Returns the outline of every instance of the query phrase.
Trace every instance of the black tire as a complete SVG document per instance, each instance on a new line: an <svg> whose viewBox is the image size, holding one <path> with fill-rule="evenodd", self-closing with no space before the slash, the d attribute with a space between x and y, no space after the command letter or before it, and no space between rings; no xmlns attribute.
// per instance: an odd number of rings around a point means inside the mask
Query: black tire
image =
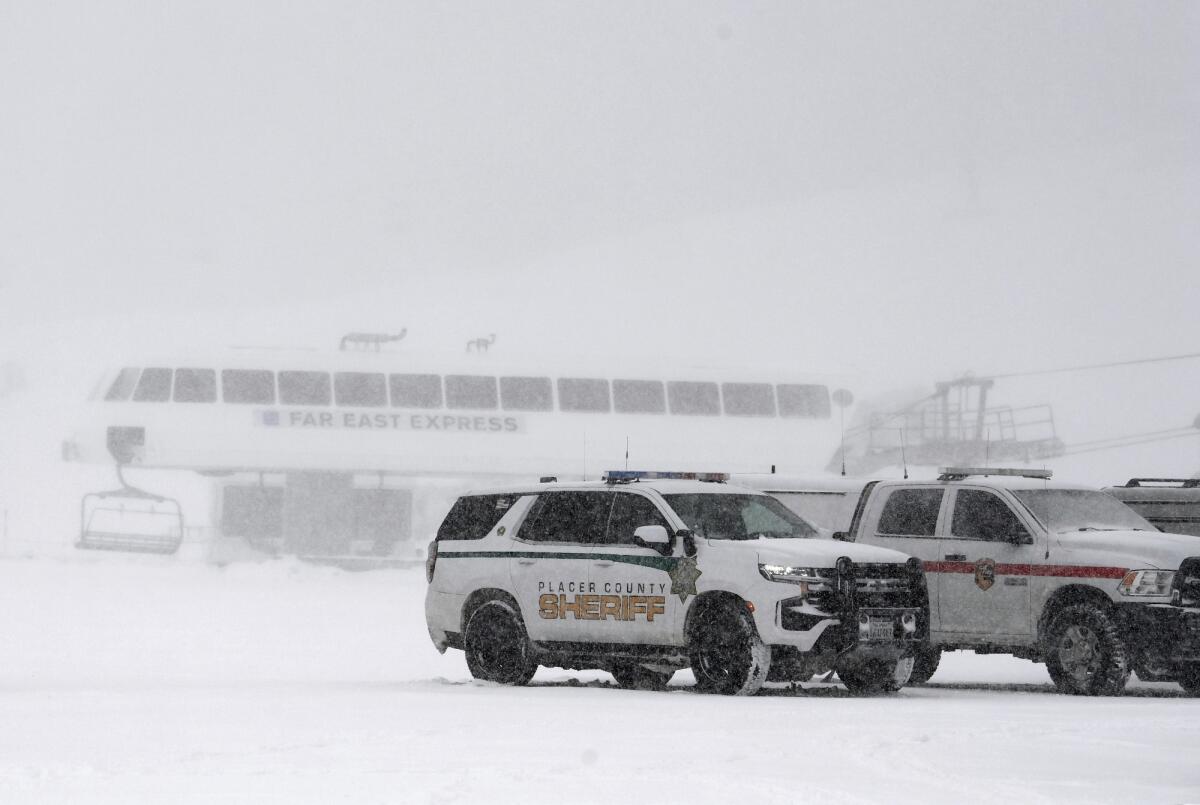
<svg viewBox="0 0 1200 805"><path fill-rule="evenodd" d="M869 695L893 693L901 689L910 679L916 659L910 655L893 661L873 659L838 668L836 673L849 692L858 695Z"/></svg>
<svg viewBox="0 0 1200 805"><path fill-rule="evenodd" d="M627 689L657 691L665 690L673 676L673 672L662 672L633 663L622 663L612 667L610 671L620 687Z"/></svg>
<svg viewBox="0 0 1200 805"><path fill-rule="evenodd" d="M1200 663L1190 663L1182 667L1179 678L1179 683L1185 692L1191 696L1200 696Z"/></svg>
<svg viewBox="0 0 1200 805"><path fill-rule="evenodd" d="M1059 692L1075 695L1121 695L1127 683L1131 669L1124 641L1110 611L1105 607L1090 603L1067 605L1053 616L1047 630L1045 657L1047 669Z"/></svg>
<svg viewBox="0 0 1200 805"><path fill-rule="evenodd" d="M914 661L912 670L907 685L922 685L929 681L936 672L939 667L942 651L939 647L923 644L914 651L913 657Z"/></svg>
<svg viewBox="0 0 1200 805"><path fill-rule="evenodd" d="M474 678L509 685L524 685L531 679L538 667L520 615L511 605L501 600L491 600L475 609L468 620L464 636L464 649L469 670Z"/></svg>
<svg viewBox="0 0 1200 805"><path fill-rule="evenodd" d="M742 606L719 602L711 604L700 604L703 608L696 613L690 636L690 658L698 689L702 692L729 695L752 695L758 691L769 673L771 654L770 649L759 636L750 613Z"/></svg>

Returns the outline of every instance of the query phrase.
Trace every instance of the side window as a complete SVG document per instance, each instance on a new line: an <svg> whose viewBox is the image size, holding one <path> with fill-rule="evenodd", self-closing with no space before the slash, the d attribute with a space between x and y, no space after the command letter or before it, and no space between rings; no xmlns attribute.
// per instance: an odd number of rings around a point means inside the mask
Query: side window
<svg viewBox="0 0 1200 805"><path fill-rule="evenodd" d="M445 379L446 399L447 407L454 409L498 409L498 399L496 378L491 376L457 375L447 375Z"/></svg>
<svg viewBox="0 0 1200 805"><path fill-rule="evenodd" d="M1028 532L1008 505L993 493L981 490L959 489L956 494L951 532L954 536L960 538L999 541L1007 541L1016 536L1027 537Z"/></svg>
<svg viewBox="0 0 1200 805"><path fill-rule="evenodd" d="M670 381L667 386L671 414L694 415L717 415L721 413L718 387L716 383L704 382Z"/></svg>
<svg viewBox="0 0 1200 805"><path fill-rule="evenodd" d="M500 386L501 404L505 410L528 411L552 411L552 398L551 383L549 377L500 377Z"/></svg>
<svg viewBox="0 0 1200 805"><path fill-rule="evenodd" d="M614 410L620 413L642 413L663 414L666 410L664 386L661 381L643 380L626 380L616 379L612 383Z"/></svg>
<svg viewBox="0 0 1200 805"><path fill-rule="evenodd" d="M659 525L671 531L669 523L652 501L641 495L625 492L616 493L609 520L606 541L611 544L633 544L634 531L640 526L651 525Z"/></svg>
<svg viewBox="0 0 1200 805"><path fill-rule="evenodd" d="M501 495L476 495L460 497L455 503L439 527L435 540L470 540L481 539L488 535L516 501L521 497L516 494L505 494Z"/></svg>
<svg viewBox="0 0 1200 805"><path fill-rule="evenodd" d="M133 400L141 402L165 402L170 399L172 380L172 370L168 368L147 368L143 372L133 394Z"/></svg>
<svg viewBox="0 0 1200 805"><path fill-rule="evenodd" d="M225 403L246 404L275 404L275 378L273 372L266 370L222 370L221 377L223 398Z"/></svg>
<svg viewBox="0 0 1200 805"><path fill-rule="evenodd" d="M939 488L921 488L919 489L899 489L892 492L885 503L879 522L878 533L884 535L919 536L930 537L935 535L937 521L944 490Z"/></svg>
<svg viewBox="0 0 1200 805"><path fill-rule="evenodd" d="M389 379L392 407L398 407L431 409L442 407L442 385L441 376L434 374L391 374Z"/></svg>
<svg viewBox="0 0 1200 805"><path fill-rule="evenodd" d="M387 402L387 392L384 374L353 372L340 372L334 374L334 388L336 404L342 406L383 407Z"/></svg>
<svg viewBox="0 0 1200 805"><path fill-rule="evenodd" d="M329 405L332 399L330 377L327 373L304 371L280 371L278 377L280 402L284 404L311 405Z"/></svg>
<svg viewBox="0 0 1200 805"><path fill-rule="evenodd" d="M105 401L125 401L129 399L137 383L141 372L141 368L123 368L108 390L105 396Z"/></svg>
<svg viewBox="0 0 1200 805"><path fill-rule="evenodd" d="M608 381L603 379L575 378L559 378L557 384L560 411L592 412L609 412L611 408Z"/></svg>
<svg viewBox="0 0 1200 805"><path fill-rule="evenodd" d="M604 543L614 492L543 492L520 530L520 538L531 541L596 544Z"/></svg>
<svg viewBox="0 0 1200 805"><path fill-rule="evenodd" d="M781 384L776 387L780 416L787 417L828 419L831 415L830 395L826 386L820 385L807 385Z"/></svg>
<svg viewBox="0 0 1200 805"><path fill-rule="evenodd" d="M173 398L175 402L197 402L210 403L216 401L216 374L214 369L197 369L181 368L175 370Z"/></svg>
<svg viewBox="0 0 1200 805"><path fill-rule="evenodd" d="M775 398L772 387L765 383L722 383L722 394L725 414L735 416L753 416L774 417L776 413Z"/></svg>

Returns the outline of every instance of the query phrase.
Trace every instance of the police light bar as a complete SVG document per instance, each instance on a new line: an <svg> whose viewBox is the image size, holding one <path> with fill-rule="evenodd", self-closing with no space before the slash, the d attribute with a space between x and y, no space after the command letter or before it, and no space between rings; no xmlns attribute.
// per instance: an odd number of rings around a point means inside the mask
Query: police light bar
<svg viewBox="0 0 1200 805"><path fill-rule="evenodd" d="M973 476L998 476L1021 477L1034 479L1049 480L1052 476L1052 470L1046 470L1015 468L984 468L966 467L962 468L950 467L944 467L939 469L940 474L938 480L943 481L961 480Z"/></svg>
<svg viewBox="0 0 1200 805"><path fill-rule="evenodd" d="M729 481L729 473L695 472L642 471L632 470L611 470L604 473L603 478L607 483L627 483L640 480L690 480L721 483Z"/></svg>

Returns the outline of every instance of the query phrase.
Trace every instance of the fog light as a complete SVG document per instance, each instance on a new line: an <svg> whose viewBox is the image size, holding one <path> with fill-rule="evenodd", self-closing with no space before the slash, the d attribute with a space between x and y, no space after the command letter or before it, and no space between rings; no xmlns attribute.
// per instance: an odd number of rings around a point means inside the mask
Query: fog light
<svg viewBox="0 0 1200 805"><path fill-rule="evenodd" d="M914 633L917 628L917 621L915 615L911 613L904 613L901 618L901 623L903 628L906 633Z"/></svg>

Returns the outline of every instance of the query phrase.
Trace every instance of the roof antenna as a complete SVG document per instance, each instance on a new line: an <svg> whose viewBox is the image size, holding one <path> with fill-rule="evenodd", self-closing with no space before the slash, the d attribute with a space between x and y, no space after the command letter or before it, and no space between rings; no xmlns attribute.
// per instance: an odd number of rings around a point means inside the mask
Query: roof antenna
<svg viewBox="0 0 1200 805"><path fill-rule="evenodd" d="M625 455L625 470L629 470L629 437L627 434L626 438Z"/></svg>
<svg viewBox="0 0 1200 805"><path fill-rule="evenodd" d="M988 467L990 458L990 428L985 429L985 454L984 467Z"/></svg>
<svg viewBox="0 0 1200 805"><path fill-rule="evenodd" d="M901 452L903 471L903 479L908 480L909 476L907 467L906 456L905 427L901 427L900 431L901 443Z"/></svg>
<svg viewBox="0 0 1200 805"><path fill-rule="evenodd" d="M844 417L845 406L839 406L840 428L840 441L841 463L841 476L846 477L845 444ZM774 466L771 471L774 472Z"/></svg>

